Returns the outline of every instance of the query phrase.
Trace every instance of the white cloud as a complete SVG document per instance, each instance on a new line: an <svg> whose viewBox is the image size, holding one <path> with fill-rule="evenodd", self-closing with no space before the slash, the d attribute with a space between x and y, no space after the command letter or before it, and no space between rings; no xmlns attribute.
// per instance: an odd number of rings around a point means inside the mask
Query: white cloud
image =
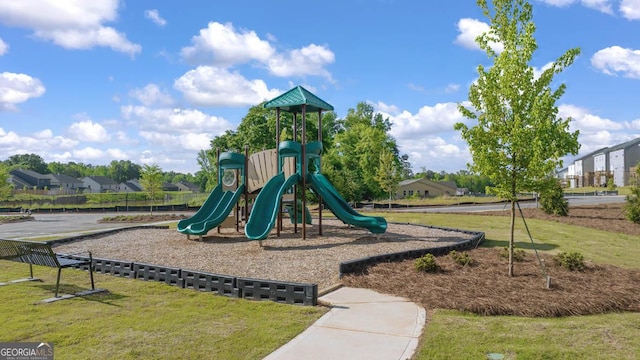
<svg viewBox="0 0 640 360"><path fill-rule="evenodd" d="M581 145L580 154L585 154L598 149L615 145L632 139L639 136L632 133L636 125L635 121L616 121L590 113L588 109L569 104L562 104L558 106L558 116L564 118L571 117L572 119L570 126L571 131L579 130L580 132L578 140Z"/></svg>
<svg viewBox="0 0 640 360"><path fill-rule="evenodd" d="M189 71L174 81L174 88L183 93L184 97L192 104L211 106L242 106L253 105L280 95L281 91L276 89L268 89L266 83L262 80L258 79L252 80L247 79L237 72L231 72L226 69L207 66L200 66L195 69Z"/></svg>
<svg viewBox="0 0 640 360"><path fill-rule="evenodd" d="M23 136L11 131L7 132L0 128L0 152L6 157L18 154L31 153L39 153L46 161L54 152L66 151L74 148L78 143L78 141L60 136L54 136L51 130L46 129L30 135Z"/></svg>
<svg viewBox="0 0 640 360"><path fill-rule="evenodd" d="M281 77L295 76L314 75L322 76L330 80L332 75L323 67L335 61L335 55L331 50L324 46L312 44L300 49L291 50L285 55L278 54L269 59L268 64L268 68L272 74Z"/></svg>
<svg viewBox="0 0 640 360"><path fill-rule="evenodd" d="M24 102L30 99L39 97L45 93L45 89L40 80L25 74L5 72L0 73L0 110L17 110L16 104Z"/></svg>
<svg viewBox="0 0 640 360"><path fill-rule="evenodd" d="M209 22L207 29L201 29L199 35L192 38L192 46L186 47L181 50L182 57L190 63L223 66L225 67L248 62L248 61L255 60L266 63L271 56L275 53L275 50L268 41L261 39L254 31L242 30L237 32L231 23L223 24L216 22Z"/></svg>
<svg viewBox="0 0 640 360"><path fill-rule="evenodd" d="M552 6L561 7L566 7L575 4L580 4L586 7L605 13L609 14L613 14L612 4L613 0L539 0L537 1L542 2Z"/></svg>
<svg viewBox="0 0 640 360"><path fill-rule="evenodd" d="M143 131L147 131L170 134L174 134L199 133L206 134L212 138L217 135L220 135L231 128L231 124L223 118L209 115L194 109L171 109L167 108L157 109L153 109L142 106L132 106L131 105L121 107L121 113L124 119L129 120L133 120L138 127Z"/></svg>
<svg viewBox="0 0 640 360"><path fill-rule="evenodd" d="M5 55L8 51L9 47L9 45L0 38L0 56L1 56Z"/></svg>
<svg viewBox="0 0 640 360"><path fill-rule="evenodd" d="M124 34L111 27L105 26L104 23L116 21L119 0L67 0L63 1L53 0L31 0L29 1L8 1L0 2L0 23L9 26L31 29L36 37L51 41L56 44L69 49L88 49L97 46L104 46L133 56L141 51L141 46L130 42Z"/></svg>
<svg viewBox="0 0 640 360"><path fill-rule="evenodd" d="M386 113L380 109L384 116L388 116L391 121L393 126L390 132L396 139L401 139L414 140L418 137L445 132L453 131L453 127L456 122L460 122L464 120L462 114L458 111L456 103L448 102L450 103L439 103L433 106L422 106L415 115L406 110L394 115Z"/></svg>
<svg viewBox="0 0 640 360"><path fill-rule="evenodd" d="M476 19L468 18L463 18L458 21L457 26L459 33L454 42L455 43L463 47L474 50L481 50L475 39L479 36L489 31L490 27L488 24ZM490 43L491 48L497 53L504 51L504 45L497 43Z"/></svg>
<svg viewBox="0 0 640 360"><path fill-rule="evenodd" d="M619 74L625 77L637 79L640 79L640 50L636 50L625 48L618 46L613 46L600 50L593 55L591 59L591 64L597 69L608 75L614 75Z"/></svg>
<svg viewBox="0 0 640 360"><path fill-rule="evenodd" d="M460 138L458 133L452 127L457 122L464 122L465 120L459 112L455 103L439 103L432 106L424 106L414 114L406 110L401 110L396 106L379 102L373 104L376 111L388 118L393 123L390 133L396 140L401 154L409 154L409 160L414 171L418 171L423 167L438 171L444 170L450 172L455 172L466 168L466 164L470 161L470 155L465 144Z"/></svg>
<svg viewBox="0 0 640 360"><path fill-rule="evenodd" d="M144 88L140 89L134 89L129 92L130 96L136 99L146 106L155 105L153 104L162 105L169 105L173 103L171 96L165 91L161 90L159 86L155 84L147 84Z"/></svg>
<svg viewBox="0 0 640 360"><path fill-rule="evenodd" d="M110 137L108 133L104 127L100 124L88 119L89 120L83 120L79 122L74 123L69 127L68 131L72 138L85 142L89 142L104 143L110 141Z"/></svg>
<svg viewBox="0 0 640 360"><path fill-rule="evenodd" d="M620 4L620 11L624 17L630 20L636 20L640 19L640 0L622 0Z"/></svg>
<svg viewBox="0 0 640 360"><path fill-rule="evenodd" d="M167 21L159 15L159 13L157 9L152 9L148 10L145 10L145 18L149 19L154 23L159 26L164 27L167 23Z"/></svg>
<svg viewBox="0 0 640 360"><path fill-rule="evenodd" d="M231 67L255 61L258 65L266 67L271 74L280 77L286 77L321 76L333 82L331 75L324 67L335 61L335 54L325 45L312 44L299 48L281 52L277 52L275 48L270 41L275 41L275 37L267 35L267 40L261 38L253 31L245 29L237 29L230 23L223 24L216 22L210 22L207 28L200 30L199 34L191 39L192 45L181 49L181 55L188 63L215 68L227 69Z"/></svg>
<svg viewBox="0 0 640 360"><path fill-rule="evenodd" d="M460 87L460 85L459 84L451 83L445 87L445 93L454 93L458 91Z"/></svg>

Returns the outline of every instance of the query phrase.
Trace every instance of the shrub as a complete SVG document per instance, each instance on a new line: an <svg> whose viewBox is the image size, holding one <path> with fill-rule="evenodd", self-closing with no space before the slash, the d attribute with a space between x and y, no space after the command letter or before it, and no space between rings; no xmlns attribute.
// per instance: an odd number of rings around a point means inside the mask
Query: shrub
<svg viewBox="0 0 640 360"><path fill-rule="evenodd" d="M562 188L560 184L556 179L552 179L545 190L541 192L540 204L543 211L547 214L558 216L567 216L569 211L568 202L564 197L564 193Z"/></svg>
<svg viewBox="0 0 640 360"><path fill-rule="evenodd" d="M631 194L627 195L626 200L625 211L627 219L637 224L640 224L640 185L637 185L631 188ZM637 172L640 172L640 166L639 169Z"/></svg>
<svg viewBox="0 0 640 360"><path fill-rule="evenodd" d="M578 252L572 252L570 253L566 252L562 252L554 256L554 262L559 265L571 271L579 270L583 270L585 268L584 259L583 255Z"/></svg>
<svg viewBox="0 0 640 360"><path fill-rule="evenodd" d="M523 262L526 256L526 252L524 250L520 249L514 249L513 258L514 262ZM498 254L501 258L508 259L509 257L509 252L508 247L504 247L502 251Z"/></svg>
<svg viewBox="0 0 640 360"><path fill-rule="evenodd" d="M414 268L418 271L424 272L428 272L432 273L440 270L440 266L437 264L435 256L431 254L426 254L421 257L416 259L414 263Z"/></svg>
<svg viewBox="0 0 640 360"><path fill-rule="evenodd" d="M452 250L449 254L449 255L454 262L461 266L472 265L474 261L471 257L468 252L463 252L459 253L454 250Z"/></svg>

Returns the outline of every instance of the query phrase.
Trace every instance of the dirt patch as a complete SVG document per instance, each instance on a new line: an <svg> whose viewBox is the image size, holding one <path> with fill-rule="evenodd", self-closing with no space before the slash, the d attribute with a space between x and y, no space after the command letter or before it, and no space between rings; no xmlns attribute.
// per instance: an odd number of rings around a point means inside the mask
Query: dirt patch
<svg viewBox="0 0 640 360"><path fill-rule="evenodd" d="M457 264L448 256L438 257L437 261L443 270L437 274L420 273L413 268L414 260L392 263L379 264L368 269L364 274L343 277L343 283L348 286L368 288L385 293L406 297L428 309L442 308L468 311L485 315L514 315L534 317L550 317L593 314L621 311L640 311L640 293L637 289L640 279L640 270L630 270L608 265L589 263L584 271L569 271L555 264L550 255L541 255L545 265L547 275L551 275L551 289L545 289L546 278L534 253L527 253L524 261L515 264L515 277L508 277L508 261L498 255L502 249L480 248L468 252L477 264L463 267ZM522 209L526 219L540 219L554 221L606 231L613 231L633 235L640 235L640 226L624 218L623 204L607 204L609 205L571 207L569 217L556 217L545 214L539 209ZM508 215L508 211L477 214L503 216Z"/></svg>
<svg viewBox="0 0 640 360"><path fill-rule="evenodd" d="M167 221L178 221L187 218L187 216L183 214L178 215L176 214L149 214L145 215L140 214L136 215L121 215L101 218L98 222L101 223L151 223Z"/></svg>
<svg viewBox="0 0 640 360"><path fill-rule="evenodd" d="M343 277L343 283L348 286L367 288L408 298L428 309L440 308L467 311L483 315L512 315L532 317L551 317L594 314L621 311L640 311L640 294L637 290L637 285L640 281L640 271L623 269L608 265L598 265L589 263L584 271L570 271L554 263L550 255L542 255L546 270L551 279L551 288L546 290L546 279L534 254L528 252L523 261L516 264L514 277L507 276L508 261L499 256L500 250L491 248L480 248L468 252L476 264L469 266L458 265L448 256L437 257L437 262L443 270L437 273L418 272L413 268L414 260L380 264L369 268L364 275L351 275Z"/></svg>

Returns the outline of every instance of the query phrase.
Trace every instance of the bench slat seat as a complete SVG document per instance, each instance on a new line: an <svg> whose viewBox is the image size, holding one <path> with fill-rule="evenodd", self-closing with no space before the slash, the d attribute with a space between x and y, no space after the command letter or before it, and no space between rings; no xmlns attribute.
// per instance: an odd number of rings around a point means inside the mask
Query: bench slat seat
<svg viewBox="0 0 640 360"><path fill-rule="evenodd" d="M12 240L0 239L0 259L13 261L16 262L29 263L30 269L30 278L33 279L33 265L37 265L58 268L55 297L58 297L59 286L62 268L77 267L84 265L88 265L91 282L91 289L95 290L93 274L93 263L91 252L87 252L89 257L85 259L77 258L72 258L54 253L50 245L46 243L17 240Z"/></svg>

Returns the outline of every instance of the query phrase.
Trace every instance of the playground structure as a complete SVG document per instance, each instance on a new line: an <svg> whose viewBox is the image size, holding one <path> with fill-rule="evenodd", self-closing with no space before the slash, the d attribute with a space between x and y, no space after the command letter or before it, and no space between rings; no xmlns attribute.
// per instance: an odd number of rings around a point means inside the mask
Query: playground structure
<svg viewBox="0 0 640 360"><path fill-rule="evenodd" d="M306 225L311 223L311 216L307 206L306 192L307 186L317 195L319 204L325 204L343 223L364 228L377 235L385 232L387 227L386 219L379 217L364 216L354 210L342 197L328 179L321 174L321 159L323 151L322 138L322 111L334 110L332 106L299 85L268 102L263 107L276 109L276 149L267 150L248 156L248 152L245 148L245 155L226 151L218 156L218 184L198 211L190 218L182 220L178 223L178 232L201 237L215 227L221 226L227 219L235 205L233 219L239 232L240 212L237 201L245 194L244 219L247 219L244 229L247 238L260 241L267 238L274 226L278 237L282 229L283 197L293 197L286 206L296 233L298 222L302 227L302 238L306 240ZM280 141L280 125L281 111L293 113L293 140ZM317 140L306 144L306 116L308 112L318 112ZM322 237L322 206L318 206L318 234ZM249 213L248 194L260 190ZM301 120L301 142L298 141L298 114ZM297 199L299 191L302 199Z"/></svg>

